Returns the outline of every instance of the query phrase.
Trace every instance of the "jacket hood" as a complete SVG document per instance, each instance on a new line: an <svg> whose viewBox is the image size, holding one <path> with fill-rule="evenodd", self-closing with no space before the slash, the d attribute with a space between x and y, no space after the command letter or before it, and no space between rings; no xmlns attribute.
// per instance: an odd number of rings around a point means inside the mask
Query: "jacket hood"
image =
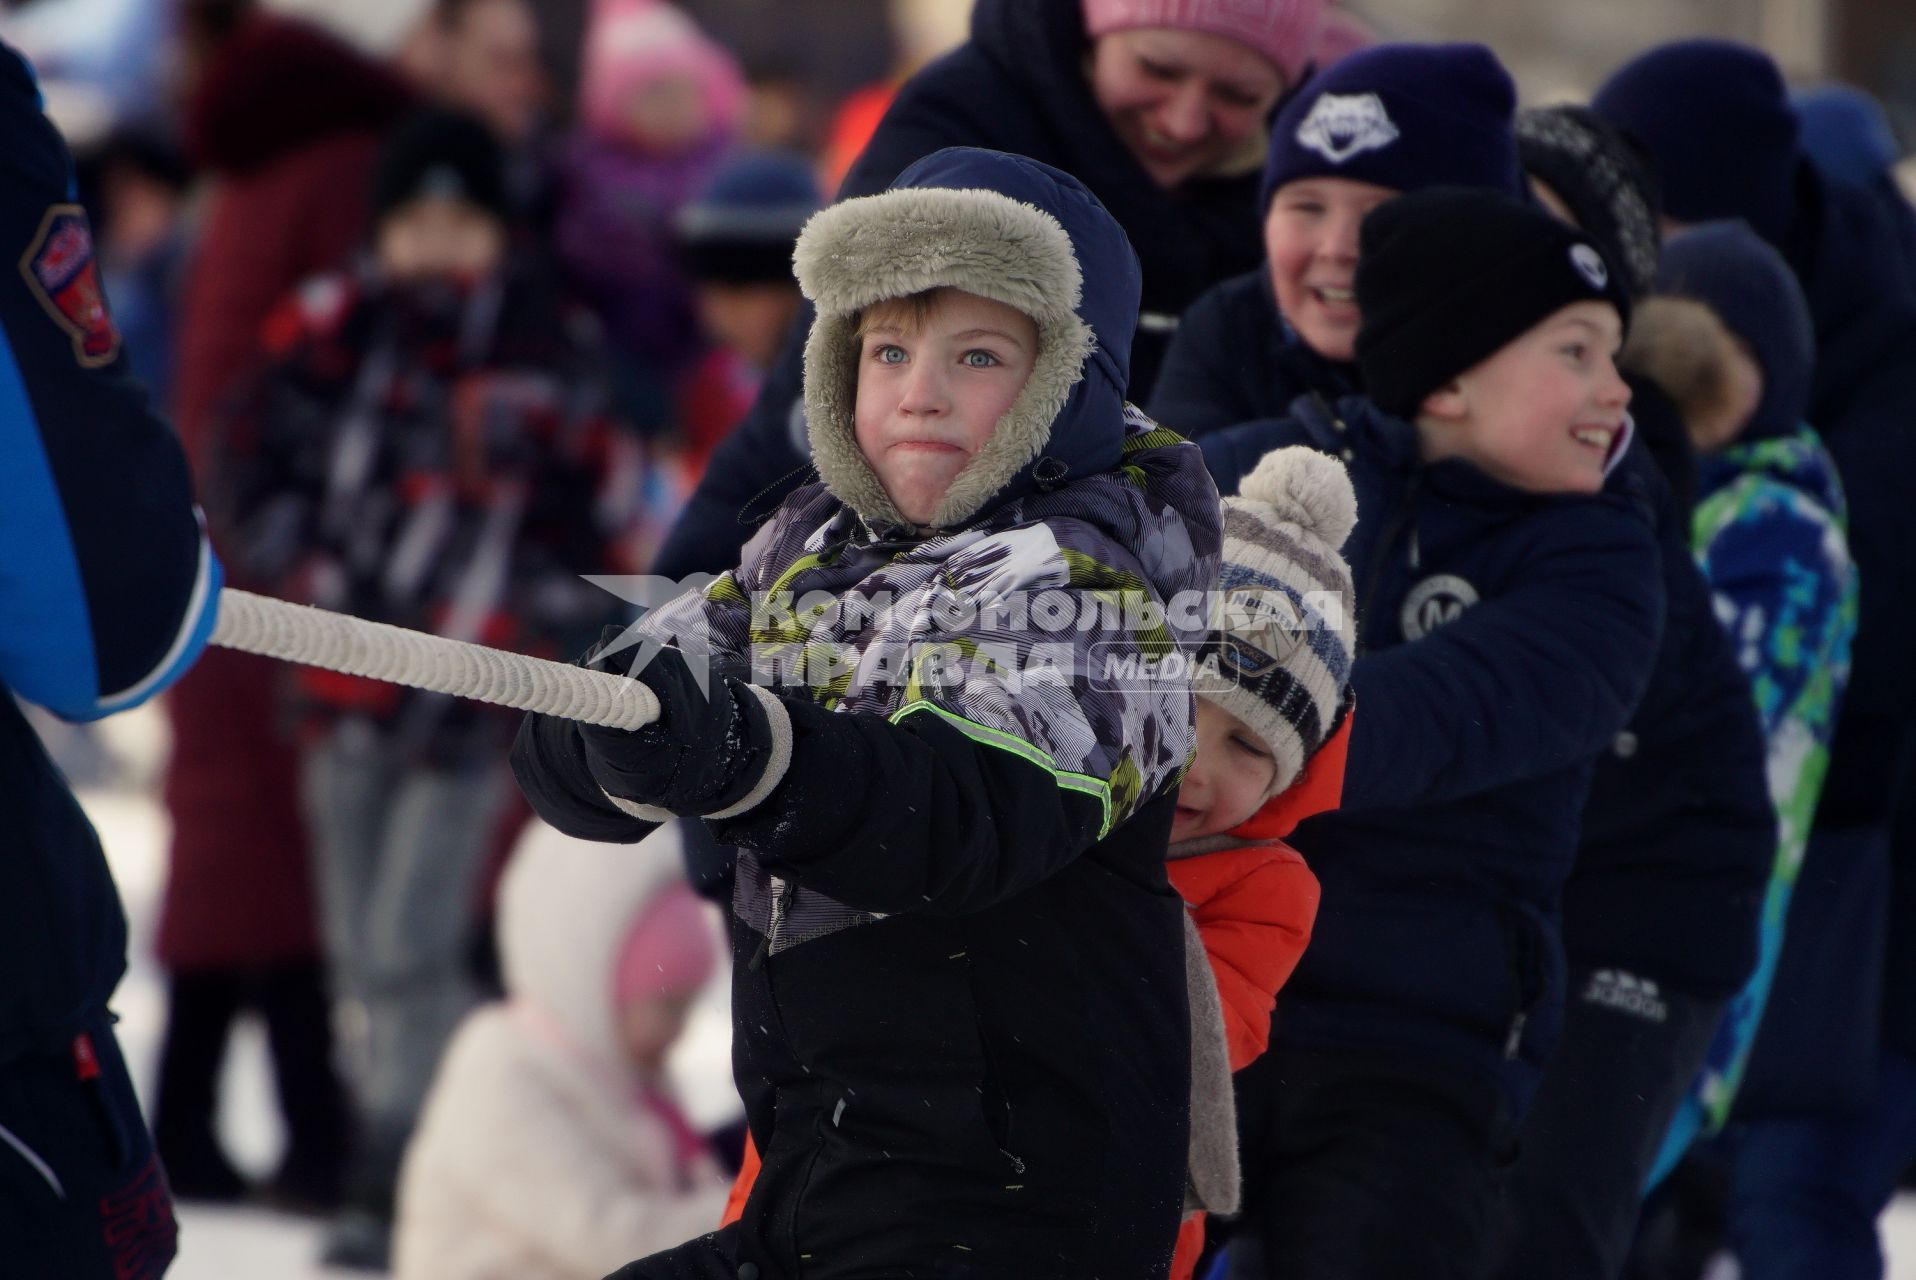
<svg viewBox="0 0 1916 1280"><path fill-rule="evenodd" d="M342 132L377 133L392 124L416 102L416 94L397 74L340 40L304 22L261 16L249 20L216 51L187 107L187 147L201 164L227 175L244 175L258 170L299 147Z"/></svg>
<svg viewBox="0 0 1916 1280"><path fill-rule="evenodd" d="M500 887L497 934L507 991L514 1000L532 1004L558 1023L574 1043L602 1067L623 1076L632 1071L621 1045L615 1009L615 968L624 939L643 910L662 889L681 882L679 833L674 823L662 827L638 847L586 841L566 836L536 819L528 825L513 853Z"/></svg>
<svg viewBox="0 0 1916 1280"><path fill-rule="evenodd" d="M1816 432L1808 425L1800 423L1788 433L1755 440L1741 440L1700 462L1699 481L1702 496L1706 496L1741 478L1753 475L1768 478L1807 494L1828 511L1841 515L1846 509L1842 485L1834 461Z"/></svg>
<svg viewBox="0 0 1916 1280"><path fill-rule="evenodd" d="M1793 433L1807 411L1815 354L1814 337L1808 306L1795 277L1782 256L1742 223L1718 222L1687 230L1667 242L1658 275L1658 292L1701 301L1753 352L1763 373L1762 399L1745 431L1746 440Z"/></svg>
<svg viewBox="0 0 1916 1280"><path fill-rule="evenodd" d="M832 494L872 525L902 526L906 523L858 449L854 435L859 313L871 304L940 287L955 288L1012 306L1035 320L1040 344L1031 376L987 442L956 477L928 528L950 530L1009 500L1115 468L1122 453L1124 393L1140 292L1139 263L1123 230L1084 185L1058 169L1024 158L976 148L946 148L910 166L885 193L840 202L812 217L800 237L794 258L799 284L817 311L805 351L804 399L810 442L819 475Z"/></svg>

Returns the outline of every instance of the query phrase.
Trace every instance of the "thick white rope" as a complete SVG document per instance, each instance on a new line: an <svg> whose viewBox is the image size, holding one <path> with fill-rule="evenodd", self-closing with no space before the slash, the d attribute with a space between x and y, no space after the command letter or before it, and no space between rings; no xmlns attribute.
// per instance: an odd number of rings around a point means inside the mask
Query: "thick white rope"
<svg viewBox="0 0 1916 1280"><path fill-rule="evenodd" d="M428 634L227 588L221 591L218 620L210 643L300 664L599 725L631 729L656 721L659 704L649 688L637 680Z"/></svg>

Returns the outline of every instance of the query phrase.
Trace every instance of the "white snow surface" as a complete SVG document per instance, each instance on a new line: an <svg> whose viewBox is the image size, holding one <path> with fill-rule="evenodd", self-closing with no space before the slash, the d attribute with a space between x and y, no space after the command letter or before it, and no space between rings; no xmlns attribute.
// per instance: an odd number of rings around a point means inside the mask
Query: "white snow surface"
<svg viewBox="0 0 1916 1280"><path fill-rule="evenodd" d="M144 708L103 723L109 749L126 767L132 786L82 790L80 799L98 829L127 910L130 927L130 970L113 1000L120 1040L144 1102L150 1101L164 1019L164 978L150 952L164 878L166 814L158 799L155 760L164 753L164 723L152 708ZM232 1280L255 1277L277 1280L369 1280L369 1273L321 1268L316 1261L322 1227L318 1221L258 1209L187 1206L180 1208L180 1252L168 1280ZM249 1018L236 1027L222 1088L221 1131L234 1162L249 1175L264 1176L273 1168L283 1137L273 1097L263 1029ZM730 1079L729 971L722 970L703 996L670 1065L694 1123L716 1125L738 1114L740 1106ZM1916 1193L1900 1194L1882 1219L1887 1280L1916 1280ZM1714 1268L1707 1280L1737 1280L1733 1262Z"/></svg>

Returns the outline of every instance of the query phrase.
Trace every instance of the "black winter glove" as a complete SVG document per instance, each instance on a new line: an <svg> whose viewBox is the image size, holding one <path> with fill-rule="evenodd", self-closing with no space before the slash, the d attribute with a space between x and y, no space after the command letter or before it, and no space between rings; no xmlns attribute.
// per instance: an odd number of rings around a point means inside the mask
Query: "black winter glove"
<svg viewBox="0 0 1916 1280"><path fill-rule="evenodd" d="M579 729L588 766L596 783L607 795L683 816L734 816L762 800L782 775L790 758L791 730L782 707L771 694L761 693L714 661L708 677L709 697L701 691L684 653L672 646L659 649L639 672L627 671L638 650L630 645L606 657L601 654L624 629L608 627L582 665L643 681L661 705L659 719L642 729L628 730L581 724Z"/></svg>

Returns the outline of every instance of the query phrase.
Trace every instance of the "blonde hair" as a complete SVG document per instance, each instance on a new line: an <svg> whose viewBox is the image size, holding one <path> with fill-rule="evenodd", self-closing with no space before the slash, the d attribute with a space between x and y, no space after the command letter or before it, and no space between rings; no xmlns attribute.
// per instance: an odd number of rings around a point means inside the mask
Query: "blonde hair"
<svg viewBox="0 0 1916 1280"><path fill-rule="evenodd" d="M922 331L951 289L947 286L939 286L913 293L880 300L868 305L859 312L854 328L855 336L860 340L874 328L894 327L912 335Z"/></svg>

